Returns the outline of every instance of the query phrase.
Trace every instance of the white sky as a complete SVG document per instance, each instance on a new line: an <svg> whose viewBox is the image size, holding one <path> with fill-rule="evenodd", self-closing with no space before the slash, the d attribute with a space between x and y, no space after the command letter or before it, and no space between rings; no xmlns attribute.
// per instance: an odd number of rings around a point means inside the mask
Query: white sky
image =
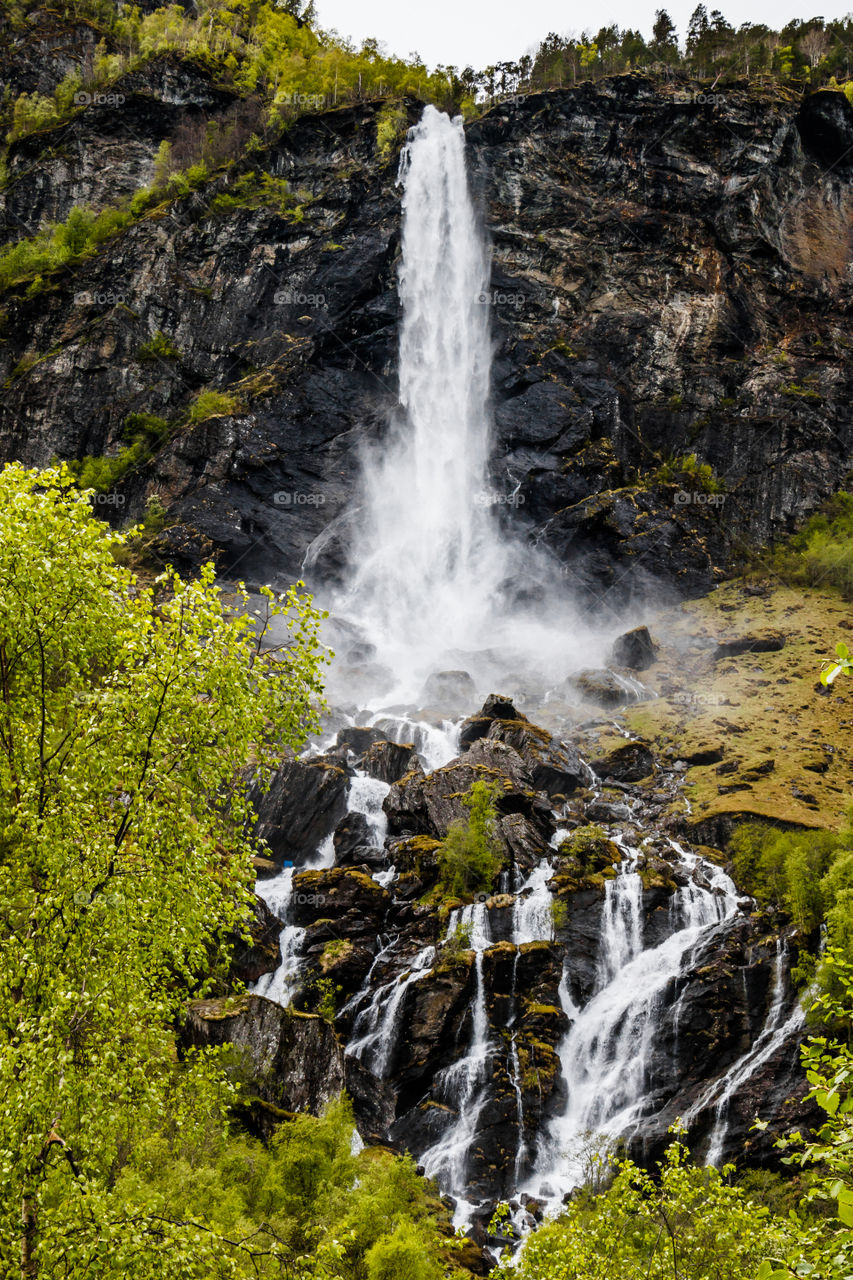
<svg viewBox="0 0 853 1280"><path fill-rule="evenodd" d="M568 4L563 0L315 0L320 26L353 38L357 43L372 35L385 43L390 53L404 57L416 50L430 67L439 63L480 69L496 61L515 60L551 32L580 34L582 30L594 31L615 21L621 27L638 28L649 38L656 8L665 7L675 22L682 42L690 14L699 0L682 0L669 4L662 0L601 0L595 4ZM845 16L853 7L850 0L740 0L736 5L722 0L705 0L708 11L718 7L735 28L745 21L764 23L777 29L793 18L807 19L819 14L828 20Z"/></svg>

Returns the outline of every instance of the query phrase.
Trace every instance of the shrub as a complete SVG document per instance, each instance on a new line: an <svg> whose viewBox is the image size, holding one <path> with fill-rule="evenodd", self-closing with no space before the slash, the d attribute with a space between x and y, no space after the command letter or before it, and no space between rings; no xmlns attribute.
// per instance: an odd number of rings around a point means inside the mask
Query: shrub
<svg viewBox="0 0 853 1280"><path fill-rule="evenodd" d="M212 390L205 390L198 393L189 410L189 417L191 422L198 423L217 417L230 416L240 411L239 401L235 395Z"/></svg>
<svg viewBox="0 0 853 1280"><path fill-rule="evenodd" d="M495 787L483 781L473 782L469 795L462 800L469 812L468 820L452 822L438 854L439 874L439 890L444 896L461 897L490 889L494 880L504 863L503 849L497 834L497 817L495 805Z"/></svg>
<svg viewBox="0 0 853 1280"><path fill-rule="evenodd" d="M376 123L376 138L378 154L383 161L387 161L399 147L407 132L408 124L406 112L402 105L397 103L389 103L381 109L377 116Z"/></svg>
<svg viewBox="0 0 853 1280"><path fill-rule="evenodd" d="M138 353L138 359L143 361L159 359L180 358L180 351L169 338L158 329L150 340L140 346Z"/></svg>
<svg viewBox="0 0 853 1280"><path fill-rule="evenodd" d="M853 494L841 490L808 520L802 529L773 553L773 569L791 583L817 587L828 587L838 589L845 599L853 599Z"/></svg>

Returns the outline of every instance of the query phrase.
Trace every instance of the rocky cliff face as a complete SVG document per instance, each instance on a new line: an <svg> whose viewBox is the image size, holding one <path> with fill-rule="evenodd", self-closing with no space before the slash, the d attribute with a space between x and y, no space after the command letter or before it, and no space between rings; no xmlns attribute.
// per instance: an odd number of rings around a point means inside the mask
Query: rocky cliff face
<svg viewBox="0 0 853 1280"><path fill-rule="evenodd" d="M841 94L820 93L800 104L745 89L705 96L633 75L502 104L468 127L470 165L494 247L491 307L495 341L493 486L502 511L555 553L577 591L613 605L653 584L677 595L703 591L747 543L786 531L843 481L851 445L849 348L853 111ZM290 182L298 208L215 207L236 176L223 172L204 189L152 211L75 269L56 272L34 297L15 290L4 306L0 455L34 463L118 451L128 413L153 413L173 423L170 442L119 485L122 518L139 515L152 492L160 495L175 523L161 538L161 554L187 566L216 554L225 573L285 582L306 565L310 580L342 574L361 445L384 433L395 398L399 200L394 184L397 157L377 154L375 106L365 105L296 120L278 142L251 157L260 170ZM161 59L114 86L120 105L92 105L70 123L14 143L1 204L7 232L66 214L72 202L112 200L150 182L157 145L195 120L233 118L245 109L198 68ZM692 454L712 465L726 487L722 497L660 469L665 457ZM234 393L240 411L193 424L185 416L191 397L207 386ZM50 32L30 36L16 84L35 84ZM85 23L53 55L57 80L69 56L85 57ZM159 329L177 354L147 359L139 352Z"/></svg>

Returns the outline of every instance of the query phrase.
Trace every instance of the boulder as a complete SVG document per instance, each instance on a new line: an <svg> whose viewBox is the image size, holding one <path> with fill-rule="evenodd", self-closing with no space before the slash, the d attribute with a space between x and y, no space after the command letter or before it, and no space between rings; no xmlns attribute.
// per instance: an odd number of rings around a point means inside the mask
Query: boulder
<svg viewBox="0 0 853 1280"><path fill-rule="evenodd" d="M389 894L363 871L346 867L303 871L293 876L288 922L307 927L324 926L311 941L327 941L338 938L376 938L390 903Z"/></svg>
<svg viewBox="0 0 853 1280"><path fill-rule="evenodd" d="M622 745L618 746L605 755L590 762L592 768L598 776L605 779L610 778L623 782L635 782L647 777L654 772L654 756L647 744L639 741L627 741Z"/></svg>
<svg viewBox="0 0 853 1280"><path fill-rule="evenodd" d="M254 900L252 917L248 924L249 941L239 934L230 934L229 939L233 946L230 971L232 979L248 985L257 981L262 975L275 971L281 960L279 941L282 928L281 922L262 899L256 896Z"/></svg>
<svg viewBox="0 0 853 1280"><path fill-rule="evenodd" d="M562 690L570 697L579 697L585 701L604 707L613 707L637 701L639 697L626 681L608 669L585 669L570 675L563 683Z"/></svg>
<svg viewBox="0 0 853 1280"><path fill-rule="evenodd" d="M776 652L784 648L786 637L779 633L756 633L733 638L719 642L713 654L714 660L750 653Z"/></svg>
<svg viewBox="0 0 853 1280"><path fill-rule="evenodd" d="M421 695L421 702L427 706L450 706L455 709L464 704L470 704L476 697L476 687L470 674L463 670L451 670L432 673L426 680Z"/></svg>
<svg viewBox="0 0 853 1280"><path fill-rule="evenodd" d="M640 626L622 634L613 643L610 660L616 665L639 671L645 670L657 661L657 647L653 642L647 627Z"/></svg>
<svg viewBox="0 0 853 1280"><path fill-rule="evenodd" d="M336 827L333 838L336 866L355 866L363 864L373 867L382 867L387 861L384 850L371 843L372 833L368 819L364 814L356 812L347 814Z"/></svg>
<svg viewBox="0 0 853 1280"><path fill-rule="evenodd" d="M521 813L530 818L543 830L551 829L551 805L524 784L526 775L515 751L508 754L500 750L487 753L490 764L469 762L466 755L427 775L412 772L392 786L383 806L388 819L389 832L395 835L422 834L444 839L452 822L467 822L468 810L463 802L475 782L482 781L496 788L498 813Z"/></svg>
<svg viewBox="0 0 853 1280"><path fill-rule="evenodd" d="M533 724L522 715L513 721L501 719L493 720L488 736L513 747L527 767L535 789L546 793L552 800L569 796L579 787L586 785L589 775L576 749L556 739L545 730Z"/></svg>
<svg viewBox="0 0 853 1280"><path fill-rule="evenodd" d="M247 1093L274 1107L285 1111L318 1114L327 1103L341 1092L345 1085L343 1055L332 1026L316 1015L301 1014L258 996L248 995L193 1001L189 1006L182 1036L183 1044L202 1048L229 1044L241 1051L249 1077Z"/></svg>
<svg viewBox="0 0 853 1280"><path fill-rule="evenodd" d="M519 720L520 714L510 700L500 695L490 694L479 712L463 722L460 732L460 751L466 749L479 738L487 736L494 720Z"/></svg>
<svg viewBox="0 0 853 1280"><path fill-rule="evenodd" d="M345 748L354 755L359 756L363 755L372 745L386 740L386 736L381 730L371 727L349 726L338 731L336 738L336 746Z"/></svg>
<svg viewBox="0 0 853 1280"><path fill-rule="evenodd" d="M300 862L314 855L324 839L330 835L347 811L347 796L349 785L349 771L340 759L320 756L301 760L293 759L284 761L274 774L268 789L262 797L254 796L258 819L256 834L265 841L274 860Z"/></svg>
<svg viewBox="0 0 853 1280"><path fill-rule="evenodd" d="M421 765L413 744L409 743L399 744L385 740L373 743L365 752L358 762L358 767L374 778L390 784L397 782L407 773L421 771Z"/></svg>

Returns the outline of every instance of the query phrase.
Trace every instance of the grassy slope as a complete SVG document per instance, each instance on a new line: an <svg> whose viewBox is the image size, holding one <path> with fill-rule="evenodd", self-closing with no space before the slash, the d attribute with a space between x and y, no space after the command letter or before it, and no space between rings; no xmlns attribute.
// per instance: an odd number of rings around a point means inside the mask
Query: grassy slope
<svg viewBox="0 0 853 1280"><path fill-rule="evenodd" d="M658 701L628 711L625 718L631 730L655 744L674 761L705 748L722 750L723 762L689 767L686 790L696 821L718 814L751 814L810 827L837 827L853 796L853 684L841 680L831 691L822 691L818 678L822 659L832 653L839 638L850 641L851 607L833 593L777 587L764 596L747 595L742 584L734 581L702 599L664 610L649 619L650 630L660 645L659 662L642 678L661 695ZM716 641L765 632L783 632L786 646L777 652L747 654L713 660Z"/></svg>

